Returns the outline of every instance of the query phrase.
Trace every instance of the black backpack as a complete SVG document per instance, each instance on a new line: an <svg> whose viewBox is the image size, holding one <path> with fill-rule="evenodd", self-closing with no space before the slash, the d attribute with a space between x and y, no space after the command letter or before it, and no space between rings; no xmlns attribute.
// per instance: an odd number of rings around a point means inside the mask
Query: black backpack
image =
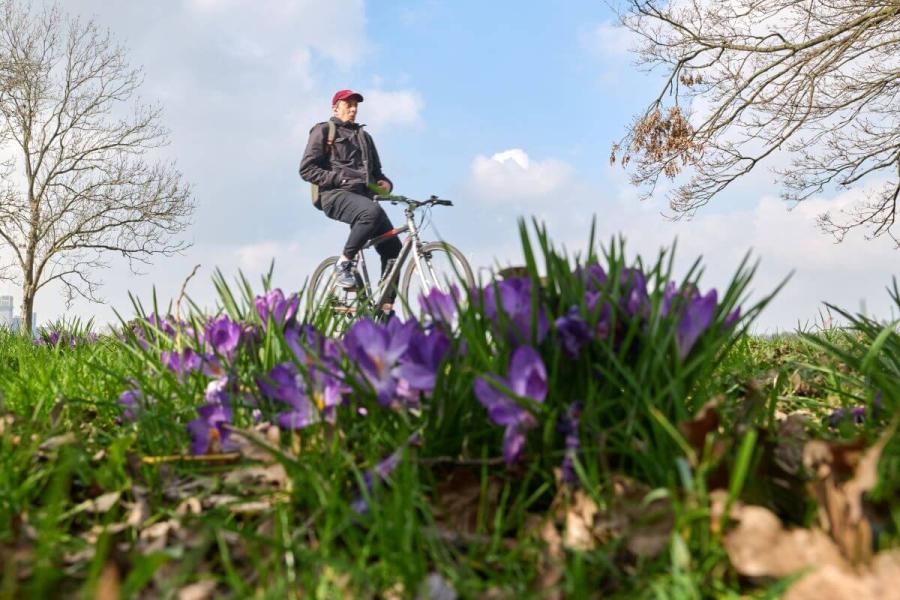
<svg viewBox="0 0 900 600"><path fill-rule="evenodd" d="M336 134L336 125L332 120L327 121L328 129L325 150L326 154L330 154L333 149L333 145ZM319 197L319 187L316 183L311 184L312 203L316 208L320 208Z"/></svg>

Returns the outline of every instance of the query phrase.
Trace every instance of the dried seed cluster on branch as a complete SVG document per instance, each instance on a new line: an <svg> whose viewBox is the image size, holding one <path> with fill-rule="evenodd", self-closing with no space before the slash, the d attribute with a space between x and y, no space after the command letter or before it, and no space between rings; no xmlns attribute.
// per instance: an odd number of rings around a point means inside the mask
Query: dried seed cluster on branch
<svg viewBox="0 0 900 600"><path fill-rule="evenodd" d="M900 246L895 226L900 180L900 4L897 0L726 0L718 3L702 0L630 0L620 22L639 36L638 63L646 68L660 68L667 74L661 90L628 129L622 140L613 147L612 160L620 156L622 165L633 169L631 181L652 195L661 177L671 178L684 173L668 197L676 212L691 213L724 191L730 184L778 153L778 163L790 166L772 168L780 180L784 200L802 201L829 189L861 187L867 197L841 216L821 215L819 226L840 238L854 227L863 227L872 237L888 235Z"/></svg>

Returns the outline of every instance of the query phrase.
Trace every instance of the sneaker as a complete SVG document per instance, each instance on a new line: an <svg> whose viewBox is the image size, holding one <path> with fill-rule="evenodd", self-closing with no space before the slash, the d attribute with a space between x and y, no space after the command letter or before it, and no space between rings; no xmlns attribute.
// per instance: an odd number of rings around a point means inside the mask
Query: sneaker
<svg viewBox="0 0 900 600"><path fill-rule="evenodd" d="M352 261L340 261L335 264L336 280L336 285L344 288L353 289L357 287L357 281L354 269L354 265Z"/></svg>

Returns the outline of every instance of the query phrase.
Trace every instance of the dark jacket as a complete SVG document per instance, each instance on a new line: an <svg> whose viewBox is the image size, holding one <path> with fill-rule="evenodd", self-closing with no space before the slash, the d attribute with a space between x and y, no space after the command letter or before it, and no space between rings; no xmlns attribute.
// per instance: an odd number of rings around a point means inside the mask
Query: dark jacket
<svg viewBox="0 0 900 600"><path fill-rule="evenodd" d="M332 116L331 120L336 124L336 131L331 153L326 150L326 142L328 130L327 122L319 123L312 127L309 138L299 169L299 173L303 180L318 185L320 193L336 189L341 189L369 196L373 195L366 185L382 180L390 181L383 173L379 157L371 136L363 130L363 125L342 121Z"/></svg>

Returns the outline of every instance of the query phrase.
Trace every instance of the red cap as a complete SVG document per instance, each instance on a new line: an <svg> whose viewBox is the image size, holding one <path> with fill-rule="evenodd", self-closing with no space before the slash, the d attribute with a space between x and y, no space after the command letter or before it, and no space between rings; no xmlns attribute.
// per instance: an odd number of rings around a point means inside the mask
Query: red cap
<svg viewBox="0 0 900 600"><path fill-rule="evenodd" d="M355 96L358 102L363 102L363 96L358 93L348 89L344 89L346 90L341 90L335 93L332 100L332 106L336 105L340 100L346 100Z"/></svg>

